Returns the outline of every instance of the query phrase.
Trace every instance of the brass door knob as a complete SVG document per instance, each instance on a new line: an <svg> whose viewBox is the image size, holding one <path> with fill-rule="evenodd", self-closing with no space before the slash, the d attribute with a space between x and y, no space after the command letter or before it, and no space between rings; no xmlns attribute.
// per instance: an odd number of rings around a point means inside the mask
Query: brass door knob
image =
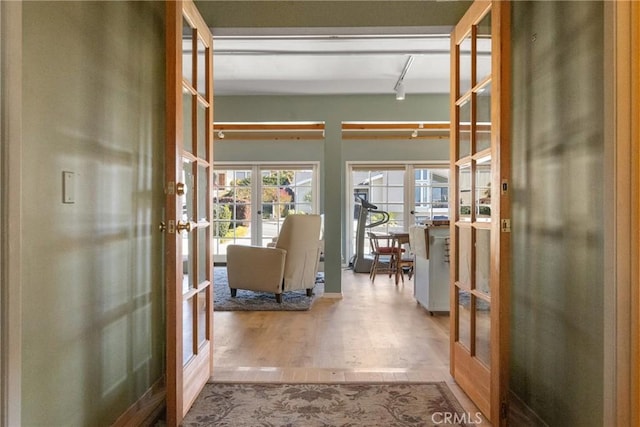
<svg viewBox="0 0 640 427"><path fill-rule="evenodd" d="M178 221L176 227L178 232L181 233L182 231L191 232L194 227L192 227L192 222L188 221L184 222L182 221Z"/></svg>
<svg viewBox="0 0 640 427"><path fill-rule="evenodd" d="M165 222L163 220L159 225L159 229L161 232L165 232L167 228L167 226Z"/></svg>

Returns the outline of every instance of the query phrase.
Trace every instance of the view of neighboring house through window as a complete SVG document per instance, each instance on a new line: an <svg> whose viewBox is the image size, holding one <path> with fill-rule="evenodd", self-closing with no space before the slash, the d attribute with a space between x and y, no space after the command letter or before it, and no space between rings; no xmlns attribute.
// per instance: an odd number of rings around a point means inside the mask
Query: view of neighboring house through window
<svg viewBox="0 0 640 427"><path fill-rule="evenodd" d="M414 173L415 177L414 184L415 189L414 210L415 224L423 224L433 220L449 219L448 194L449 169L414 168Z"/></svg>
<svg viewBox="0 0 640 427"><path fill-rule="evenodd" d="M231 164L214 166L214 254L216 262L226 262L226 247L230 244L265 246L276 237L286 216L295 213L315 213L317 204L317 165L275 165L257 164L246 166L235 166Z"/></svg>

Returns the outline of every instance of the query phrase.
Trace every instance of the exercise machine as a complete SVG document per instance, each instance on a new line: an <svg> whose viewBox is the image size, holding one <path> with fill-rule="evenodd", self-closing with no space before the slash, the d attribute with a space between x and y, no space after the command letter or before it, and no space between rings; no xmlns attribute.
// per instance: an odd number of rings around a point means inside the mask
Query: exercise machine
<svg viewBox="0 0 640 427"><path fill-rule="evenodd" d="M355 255L351 259L350 265L355 272L360 273L370 273L373 259L364 256L364 245L368 230L374 227L387 223L390 219L388 212L384 211L378 210L377 206L372 204L360 197L355 196L355 215L357 219ZM379 214L383 217L376 222L366 223L370 214Z"/></svg>

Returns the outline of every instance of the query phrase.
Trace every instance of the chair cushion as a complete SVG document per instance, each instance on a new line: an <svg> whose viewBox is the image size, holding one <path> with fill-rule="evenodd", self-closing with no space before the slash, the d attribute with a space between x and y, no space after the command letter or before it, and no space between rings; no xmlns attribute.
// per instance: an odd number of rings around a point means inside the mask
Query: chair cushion
<svg viewBox="0 0 640 427"><path fill-rule="evenodd" d="M380 254L389 254L401 252L401 253L406 251L404 249L400 249L396 247L380 247L379 246L378 251Z"/></svg>

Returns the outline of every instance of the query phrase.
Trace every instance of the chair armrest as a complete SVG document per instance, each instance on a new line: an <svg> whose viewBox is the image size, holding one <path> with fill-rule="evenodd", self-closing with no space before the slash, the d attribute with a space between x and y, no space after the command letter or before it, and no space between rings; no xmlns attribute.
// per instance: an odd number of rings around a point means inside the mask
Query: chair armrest
<svg viewBox="0 0 640 427"><path fill-rule="evenodd" d="M286 250L277 248L270 248L250 246L234 245L227 246L227 267L228 279L230 288L278 293L282 292L282 285L286 255Z"/></svg>

